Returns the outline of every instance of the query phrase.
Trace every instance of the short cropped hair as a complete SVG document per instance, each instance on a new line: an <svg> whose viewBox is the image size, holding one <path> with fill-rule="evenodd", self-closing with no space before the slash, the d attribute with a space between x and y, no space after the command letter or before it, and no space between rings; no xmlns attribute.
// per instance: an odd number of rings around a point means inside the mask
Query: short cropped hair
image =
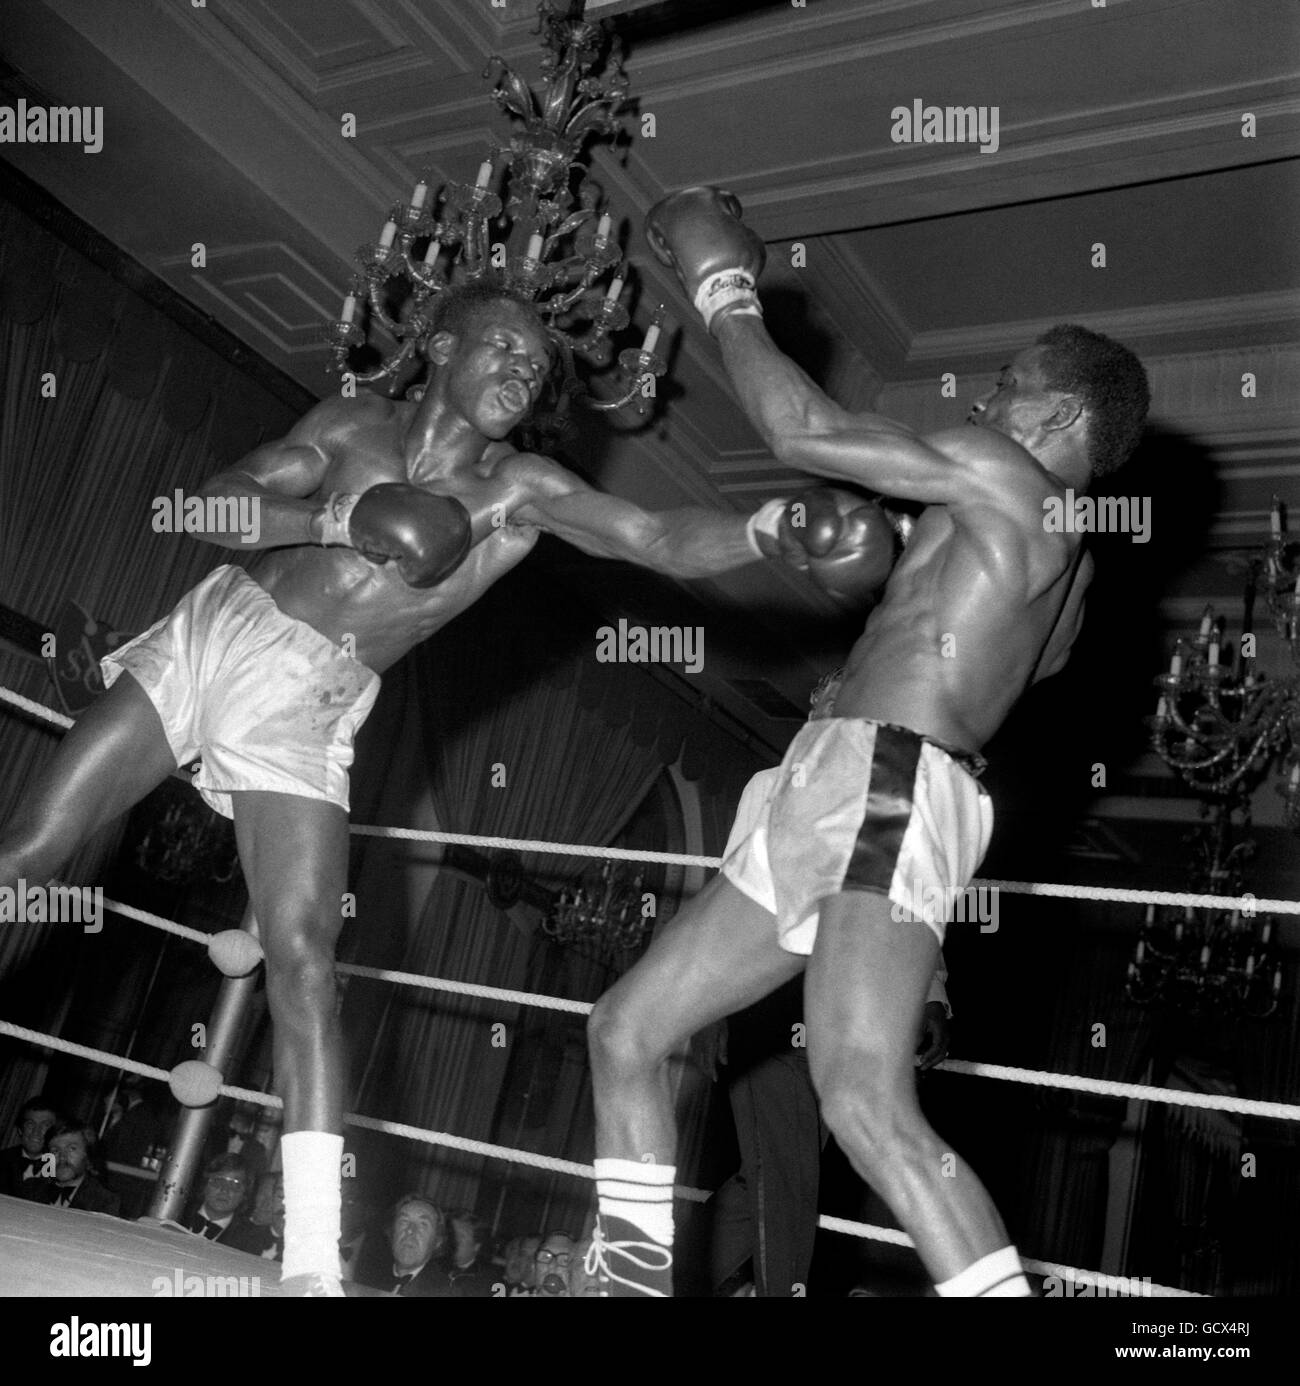
<svg viewBox="0 0 1300 1386"><path fill-rule="evenodd" d="M59 1116L59 1109L55 1103L46 1099L44 1095L28 1098L19 1109L17 1121L20 1128L23 1121L36 1112L50 1112L57 1120Z"/></svg>
<svg viewBox="0 0 1300 1386"><path fill-rule="evenodd" d="M1079 396L1089 413L1088 460L1094 476L1104 476L1119 468L1137 446L1150 403L1150 388L1145 370L1133 351L1110 338L1075 324L1057 324L1039 337L1035 344L1044 349L1040 361L1046 387Z"/></svg>
<svg viewBox="0 0 1300 1386"><path fill-rule="evenodd" d="M523 310L536 320L545 329L534 303L523 295L507 287L499 281L486 277L443 290L436 299L432 320L431 333L448 332L458 336L472 320L485 309L499 303L510 303Z"/></svg>

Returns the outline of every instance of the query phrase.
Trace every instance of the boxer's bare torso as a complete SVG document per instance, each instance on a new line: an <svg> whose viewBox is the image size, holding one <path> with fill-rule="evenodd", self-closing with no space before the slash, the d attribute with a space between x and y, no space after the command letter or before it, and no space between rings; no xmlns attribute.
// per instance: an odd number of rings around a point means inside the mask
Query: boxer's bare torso
<svg viewBox="0 0 1300 1386"><path fill-rule="evenodd" d="M1081 548L1079 535L1045 532L1043 499L1064 489L1025 452L1020 467L1007 451L1018 446L983 429L963 428L925 439L936 450L968 464L993 450L1008 473L1006 489L961 502L929 506L918 518L907 546L849 658L835 701L835 716L866 718L905 726L945 743L976 752L996 731L1029 684L1062 666L1081 624L1084 592L1092 576L1093 561Z"/></svg>
<svg viewBox="0 0 1300 1386"><path fill-rule="evenodd" d="M330 461L318 487L306 498L319 507L334 492L358 494L383 482L407 482L461 501L471 518L473 542L467 558L451 575L429 590L409 587L392 563L378 566L348 547L301 546L275 549L260 556L249 571L287 615L303 620L337 643L352 635L358 660L380 673L478 599L484 591L525 557L537 540L537 529L512 520L523 503L539 496L536 479L540 461L500 443L489 443L477 461L448 465L434 457L421 457L408 438L417 405L372 398L333 406L321 425L320 445Z"/></svg>
<svg viewBox="0 0 1300 1386"><path fill-rule="evenodd" d="M725 570L755 561L741 516L695 507L655 515L592 488L548 458L516 451L505 439L535 406L552 350L535 315L507 302L482 309L456 333L433 337L434 379L419 404L370 396L326 401L312 409L282 440L264 446L204 485L205 496L256 497L261 521L251 573L286 614L311 625L379 673L476 601L484 591L525 557L543 529L596 556L623 558L685 578ZM461 502L471 521L472 546L462 564L433 588L409 587L392 562L379 566L347 546L320 547L322 509L333 494L359 495L377 484L404 482ZM248 551L239 535L210 532L201 536L228 549Z"/></svg>
<svg viewBox="0 0 1300 1386"><path fill-rule="evenodd" d="M993 735L1029 684L1063 668L1082 623L1083 600L1093 569L1077 534L1048 531L1044 501L1087 488L1091 476L1080 406L1072 396L1047 385L1041 347L1026 348L1003 369L995 389L973 406L966 425L922 436L883 415L848 413L829 401L772 343L755 318L737 316L724 321L719 337L728 369L744 404L780 460L827 479L851 481L883 495L926 505L848 661L846 675L835 697L834 715L893 723L958 748L976 752Z"/></svg>

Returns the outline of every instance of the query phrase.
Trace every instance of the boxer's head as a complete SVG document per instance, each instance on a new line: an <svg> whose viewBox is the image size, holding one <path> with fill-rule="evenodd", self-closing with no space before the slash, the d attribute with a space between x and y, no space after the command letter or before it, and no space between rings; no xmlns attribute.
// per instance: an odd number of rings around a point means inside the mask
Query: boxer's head
<svg viewBox="0 0 1300 1386"><path fill-rule="evenodd" d="M1150 402L1149 386L1144 368L1133 353L1116 341L1072 323L1052 327L1002 369L995 389L974 404L969 421L1004 432L1043 460L1044 444L1077 438L1076 447L1094 477L1114 472L1127 458L1139 440Z"/></svg>
<svg viewBox="0 0 1300 1386"><path fill-rule="evenodd" d="M480 282L445 290L440 297L425 350L436 371L425 397L431 394L485 436L499 440L529 417L554 362L554 346L532 302L502 287Z"/></svg>

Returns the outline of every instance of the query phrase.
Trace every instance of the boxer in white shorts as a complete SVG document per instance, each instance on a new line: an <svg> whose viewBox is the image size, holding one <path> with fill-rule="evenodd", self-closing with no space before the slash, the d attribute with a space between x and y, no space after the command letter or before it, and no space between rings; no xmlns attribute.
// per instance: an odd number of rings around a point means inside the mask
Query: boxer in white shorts
<svg viewBox="0 0 1300 1386"><path fill-rule="evenodd" d="M345 1070L333 972L348 864L347 777L354 736L375 697L380 674L465 609L528 554L543 529L599 557L622 558L682 579L724 572L766 556L745 516L694 506L655 515L592 488L548 458L518 452L505 440L532 413L556 351L531 302L483 281L444 291L424 347L433 375L419 403L370 395L326 400L311 410L284 439L266 444L206 483L200 495L258 508L257 532L212 530L197 537L236 552L258 551L248 573L221 568L190 593L166 619L104 662L108 691L82 715L21 801L0 837L0 886L49 878L92 832L137 802L181 764L200 756L199 787L211 804L233 817L237 846L266 959L276 1084L285 1105L283 1278L295 1293L339 1295L340 1175Z"/></svg>
<svg viewBox="0 0 1300 1386"><path fill-rule="evenodd" d="M319 799L348 811L348 769L353 759L353 740L378 695L380 678L309 625L283 613L264 588L237 567L224 564L188 593L170 615L102 660L105 685L111 687L123 671L129 672L154 704L176 764L202 759L193 784L216 812L233 819L232 792L266 791Z"/></svg>

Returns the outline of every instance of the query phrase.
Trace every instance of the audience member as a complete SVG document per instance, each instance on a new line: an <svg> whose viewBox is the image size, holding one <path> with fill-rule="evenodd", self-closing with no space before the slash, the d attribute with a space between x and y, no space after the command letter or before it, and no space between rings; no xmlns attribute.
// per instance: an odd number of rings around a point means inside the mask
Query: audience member
<svg viewBox="0 0 1300 1386"><path fill-rule="evenodd" d="M264 1229L268 1235L266 1244L259 1254L264 1259L278 1261L282 1260L284 1229L284 1185L282 1172L266 1173L258 1180L249 1219L254 1225Z"/></svg>
<svg viewBox="0 0 1300 1386"><path fill-rule="evenodd" d="M469 1210L460 1210L450 1215L449 1222L454 1243L449 1268L449 1276L459 1297L490 1297L493 1293L493 1285L496 1279L486 1251L488 1224Z"/></svg>
<svg viewBox="0 0 1300 1386"><path fill-rule="evenodd" d="M221 1154L237 1155L248 1173L250 1193L261 1176L267 1172L270 1162L269 1150L259 1139L254 1117L244 1105L236 1104L230 1108L225 1124L208 1140L207 1153L209 1160Z"/></svg>
<svg viewBox="0 0 1300 1386"><path fill-rule="evenodd" d="M19 1140L17 1144L0 1151L0 1193L40 1201L46 1201L49 1183L53 1180L52 1161L46 1161L45 1141L48 1133L58 1120L57 1109L43 1096L35 1096L25 1102L19 1112L15 1125Z"/></svg>
<svg viewBox="0 0 1300 1386"><path fill-rule="evenodd" d="M44 1201L55 1206L72 1207L80 1210L118 1215L121 1199L97 1177L95 1171L95 1152L97 1140L93 1127L69 1121L58 1121L50 1129L46 1138L47 1151L54 1156L54 1178L46 1188Z"/></svg>
<svg viewBox="0 0 1300 1386"><path fill-rule="evenodd" d="M592 1238L588 1236L576 1246L569 1274L569 1297L599 1297L602 1293L598 1275L587 1271L587 1258L591 1248Z"/></svg>
<svg viewBox="0 0 1300 1386"><path fill-rule="evenodd" d="M510 1238L503 1246L501 1255L507 1297L528 1297L535 1293L537 1277L536 1252L540 1248L542 1239L539 1233Z"/></svg>
<svg viewBox="0 0 1300 1386"><path fill-rule="evenodd" d="M353 1179L343 1179L342 1184L340 1254L341 1278L345 1280L355 1280L362 1255L369 1243L373 1210L357 1188Z"/></svg>
<svg viewBox="0 0 1300 1386"><path fill-rule="evenodd" d="M241 1155L220 1154L208 1162L198 1204L184 1220L190 1231L223 1245L259 1256L271 1242L270 1228L256 1224L243 1210L252 1192L253 1181Z"/></svg>
<svg viewBox="0 0 1300 1386"><path fill-rule="evenodd" d="M570 1296L569 1277L575 1254L575 1241L569 1234L562 1232L552 1232L545 1237L535 1256L537 1271L537 1285L536 1292L539 1297L566 1297Z"/></svg>
<svg viewBox="0 0 1300 1386"><path fill-rule="evenodd" d="M364 1250L357 1269L357 1278L362 1283L401 1297L451 1297L454 1291L445 1266L449 1243L446 1221L440 1209L424 1195L413 1193L404 1196L395 1204L384 1241L371 1252L369 1246Z"/></svg>

